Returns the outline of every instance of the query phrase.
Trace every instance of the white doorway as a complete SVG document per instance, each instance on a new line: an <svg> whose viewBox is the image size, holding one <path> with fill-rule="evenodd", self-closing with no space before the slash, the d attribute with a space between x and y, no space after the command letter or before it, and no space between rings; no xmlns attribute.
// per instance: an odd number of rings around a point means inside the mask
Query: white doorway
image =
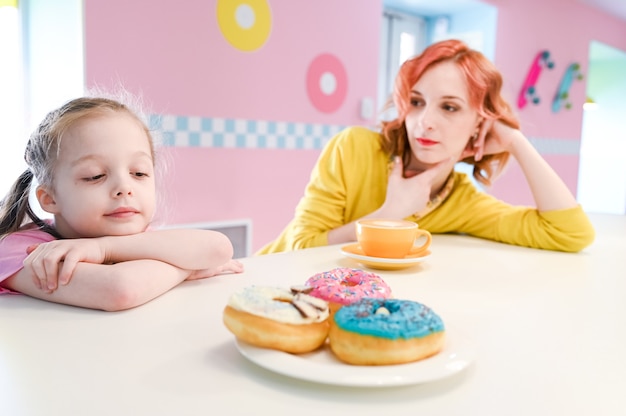
<svg viewBox="0 0 626 416"><path fill-rule="evenodd" d="M626 93L626 52L593 40L590 45L589 66L587 77L587 99L594 102L593 106L587 105L583 115L577 199L586 212L617 214L626 214L626 105L625 101Z"/></svg>

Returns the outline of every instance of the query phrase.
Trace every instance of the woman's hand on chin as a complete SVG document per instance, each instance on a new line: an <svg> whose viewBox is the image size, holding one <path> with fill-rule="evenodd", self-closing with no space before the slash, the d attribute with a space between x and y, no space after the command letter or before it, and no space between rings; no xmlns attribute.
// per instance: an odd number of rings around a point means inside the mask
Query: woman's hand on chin
<svg viewBox="0 0 626 416"><path fill-rule="evenodd" d="M378 217L399 218L405 218L425 208L433 193L437 193L448 177L454 166L454 162L452 158L437 163L420 172L411 169L406 175L400 157L395 157L394 164L388 182L386 198L382 206L378 211Z"/></svg>

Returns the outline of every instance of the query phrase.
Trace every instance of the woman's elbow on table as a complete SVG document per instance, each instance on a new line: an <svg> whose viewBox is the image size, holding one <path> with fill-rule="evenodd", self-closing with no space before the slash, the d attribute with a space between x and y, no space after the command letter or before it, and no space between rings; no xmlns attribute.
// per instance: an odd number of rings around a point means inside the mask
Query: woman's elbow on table
<svg viewBox="0 0 626 416"><path fill-rule="evenodd" d="M595 231L593 227L588 227L576 232L571 232L563 236L556 238L554 242L555 246L554 249L559 251L575 253L580 252L592 244L595 238Z"/></svg>
<svg viewBox="0 0 626 416"><path fill-rule="evenodd" d="M594 242L595 238L595 230L592 226L585 232L581 233L575 237L575 242L573 252L577 252L581 251L589 246Z"/></svg>

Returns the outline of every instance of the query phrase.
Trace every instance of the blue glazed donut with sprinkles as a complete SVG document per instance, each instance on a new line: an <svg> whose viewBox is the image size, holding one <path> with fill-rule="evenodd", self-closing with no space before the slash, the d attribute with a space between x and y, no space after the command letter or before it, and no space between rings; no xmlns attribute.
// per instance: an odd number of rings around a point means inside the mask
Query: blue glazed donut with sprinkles
<svg viewBox="0 0 626 416"><path fill-rule="evenodd" d="M344 306L335 313L331 320L329 336L329 342L332 352L341 360L347 363L357 365L384 365L399 364L417 361L435 355L443 349L445 341L445 328L442 319L428 307L420 303L410 300L365 298L350 305Z"/></svg>

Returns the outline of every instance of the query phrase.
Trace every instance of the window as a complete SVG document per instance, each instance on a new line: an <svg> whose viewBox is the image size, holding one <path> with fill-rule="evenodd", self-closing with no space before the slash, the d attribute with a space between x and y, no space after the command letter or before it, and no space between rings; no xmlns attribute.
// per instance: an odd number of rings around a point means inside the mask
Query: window
<svg viewBox="0 0 626 416"><path fill-rule="evenodd" d="M413 16L396 12L384 11L382 20L381 31L381 44L379 68L378 107L380 109L384 106L392 91L395 78L401 64L409 58L416 55L423 50L426 44L426 24L424 20L418 17ZM393 115L387 113L383 115L384 118L393 117Z"/></svg>
<svg viewBox="0 0 626 416"><path fill-rule="evenodd" d="M22 58L20 14L16 2L0 1L0 63L0 123L0 166L2 166L2 174L0 178L0 198L3 198L16 178L26 168L22 156L25 144L24 82L22 76Z"/></svg>
<svg viewBox="0 0 626 416"><path fill-rule="evenodd" d="M15 180L26 167L22 155L29 135L49 111L70 99L82 95L84 91L82 13L82 0L19 0L0 0L0 164L2 171L0 178L0 198L4 197Z"/></svg>

